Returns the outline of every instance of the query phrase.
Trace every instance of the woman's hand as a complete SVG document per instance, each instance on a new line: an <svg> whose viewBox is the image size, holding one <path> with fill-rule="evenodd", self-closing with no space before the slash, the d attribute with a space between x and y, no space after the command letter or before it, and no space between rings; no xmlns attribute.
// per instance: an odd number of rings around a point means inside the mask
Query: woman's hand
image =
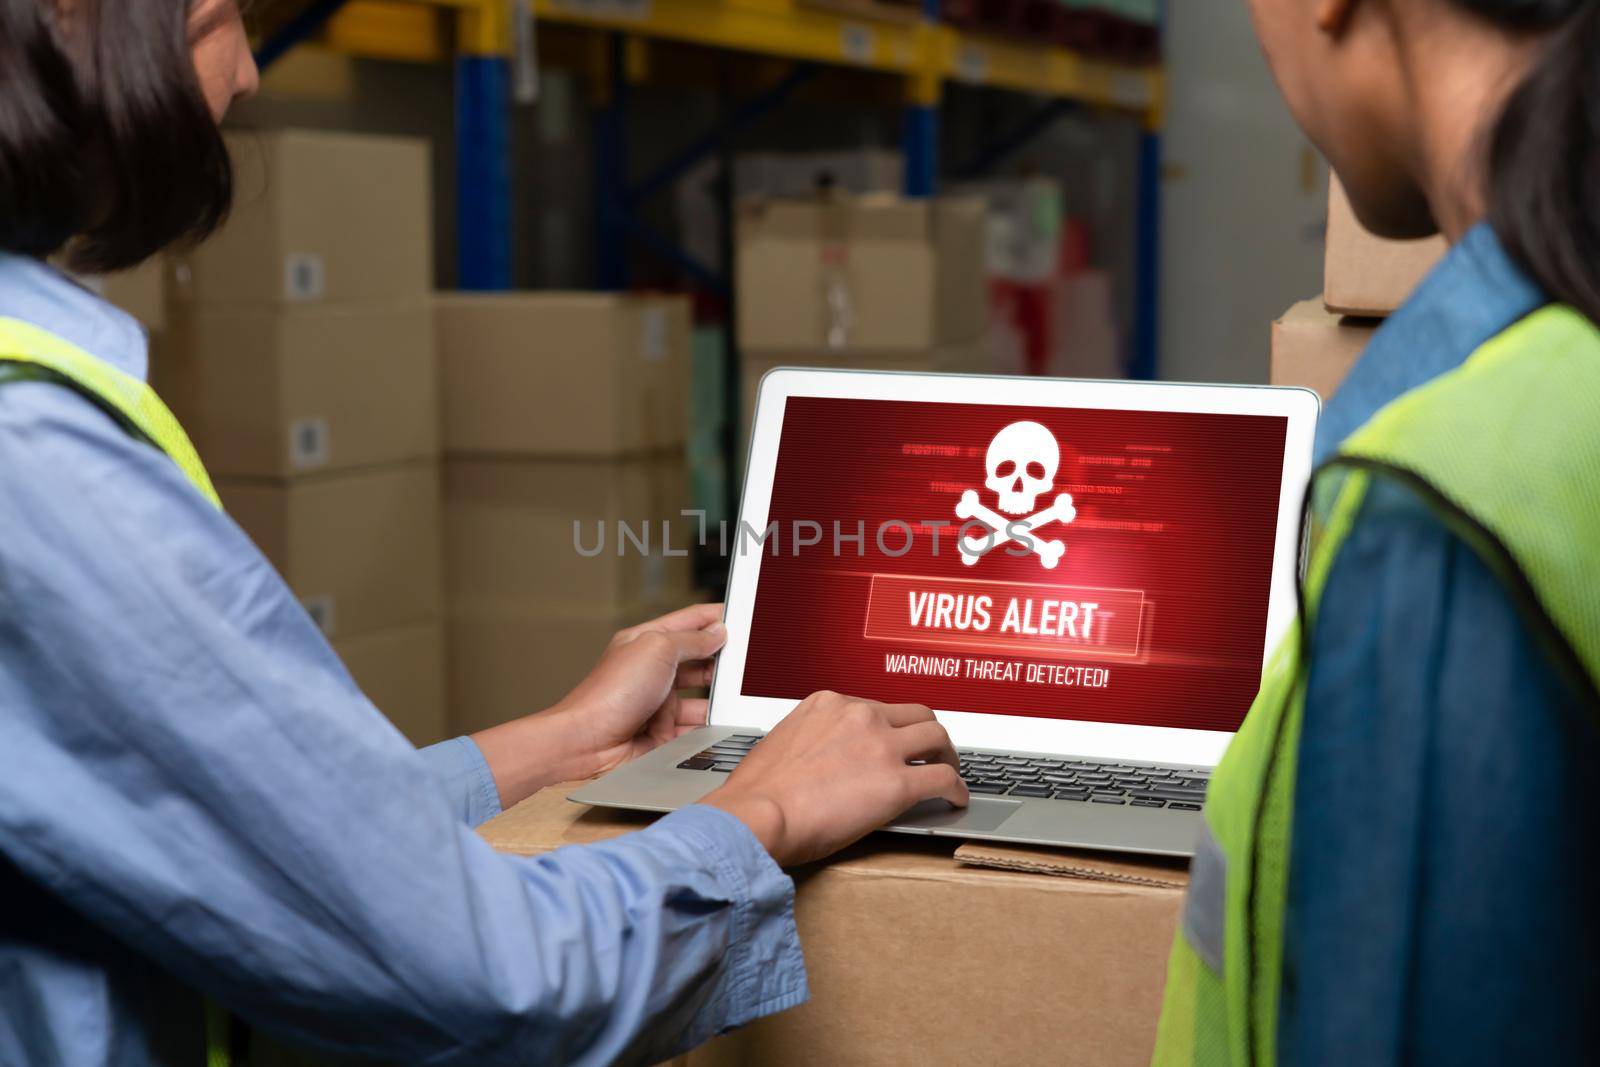
<svg viewBox="0 0 1600 1067"><path fill-rule="evenodd" d="M946 731L927 707L911 704L889 705L822 692L807 698L750 751L724 784L701 801L724 810L744 822L781 866L817 860L877 829L922 800L939 797L963 808L968 802L968 788L959 776L957 756Z"/></svg>
<svg viewBox="0 0 1600 1067"><path fill-rule="evenodd" d="M726 641L722 604L698 604L616 633L598 665L550 714L564 716L579 736L592 764L586 777L603 773L707 722L707 699L680 697L679 689L703 689L710 684L713 668L712 657Z"/></svg>
<svg viewBox="0 0 1600 1067"><path fill-rule="evenodd" d="M506 808L548 784L595 777L706 722L707 700L680 696L679 690L703 688L711 682L712 658L726 641L721 604L696 604L615 634L597 666L564 699L550 709L473 734L491 770Z"/></svg>

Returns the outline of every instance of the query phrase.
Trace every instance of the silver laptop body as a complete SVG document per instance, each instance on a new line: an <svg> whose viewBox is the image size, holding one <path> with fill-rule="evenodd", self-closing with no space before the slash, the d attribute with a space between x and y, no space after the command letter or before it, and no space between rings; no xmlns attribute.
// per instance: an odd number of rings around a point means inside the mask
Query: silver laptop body
<svg viewBox="0 0 1600 1067"><path fill-rule="evenodd" d="M937 800L920 804L883 829L891 832L1169 856L1192 856L1211 768L1231 735L1230 731L1145 731L1161 743L1145 744L1138 730L1124 749L1090 729L1081 736L1097 739L1089 751L1042 743L999 746L962 743L984 734L982 709L946 713L938 697L937 679L929 679L929 700L956 740L972 801L962 810ZM750 527L763 528L786 401L795 397L924 396L935 402L983 393L1009 404L1143 408L1145 401L1155 410L1240 411L1283 418L1286 425L1270 600L1263 647L1269 653L1293 612L1293 590L1300 554L1299 502L1310 470L1311 442L1320 402L1306 390L1237 386L1186 386L1161 383L1089 382L779 368L762 380L742 508L758 508ZM719 664L711 696L710 723L577 789L569 799L595 806L664 813L695 802L720 784L781 711L740 691L746 650L738 627L748 625L764 552L735 553L726 609L731 641ZM1074 736L1067 724L1039 719L1039 738ZM1151 758L1152 751L1179 758ZM846 687L819 683L815 689Z"/></svg>

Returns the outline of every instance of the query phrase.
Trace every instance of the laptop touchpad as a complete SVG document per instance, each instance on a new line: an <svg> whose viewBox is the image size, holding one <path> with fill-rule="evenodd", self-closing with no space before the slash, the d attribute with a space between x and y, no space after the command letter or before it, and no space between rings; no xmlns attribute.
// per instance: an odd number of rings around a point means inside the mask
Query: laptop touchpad
<svg viewBox="0 0 1600 1067"><path fill-rule="evenodd" d="M1018 801L993 798L972 797L966 809L954 807L942 799L927 800L909 810L890 824L894 829L928 831L950 829L982 832L995 830L1021 806Z"/></svg>

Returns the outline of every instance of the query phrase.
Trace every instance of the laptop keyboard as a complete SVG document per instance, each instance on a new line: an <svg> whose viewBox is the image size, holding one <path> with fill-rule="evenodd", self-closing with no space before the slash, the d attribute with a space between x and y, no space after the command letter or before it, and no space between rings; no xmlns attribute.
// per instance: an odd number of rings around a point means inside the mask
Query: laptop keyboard
<svg viewBox="0 0 1600 1067"><path fill-rule="evenodd" d="M1210 771L1164 767L1152 764L1108 763L1042 756L1029 756L960 751L960 772L972 795L1051 799L1199 812L1209 780ZM682 769L729 773L759 741L759 735L731 735L678 764Z"/></svg>

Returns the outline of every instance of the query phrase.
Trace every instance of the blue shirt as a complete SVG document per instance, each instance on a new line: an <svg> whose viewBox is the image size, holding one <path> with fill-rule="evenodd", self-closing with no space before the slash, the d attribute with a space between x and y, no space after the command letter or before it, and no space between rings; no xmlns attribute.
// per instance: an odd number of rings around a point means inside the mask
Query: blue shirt
<svg viewBox="0 0 1600 1067"><path fill-rule="evenodd" d="M465 737L417 752L363 696L293 596L239 528L205 501L164 454L132 438L81 395L50 383L16 382L0 387L0 900L0 1064L137 1065L178 1062L201 1051L202 993L253 1025L332 1050L428 1064L656 1062L724 1030L806 999L805 972L792 917L793 885L740 822L717 810L695 805L612 842L522 859L493 853L471 827L499 810L495 787L476 745ZM133 320L34 260L0 256L0 314L30 321L138 377L145 371L145 336Z"/></svg>
<svg viewBox="0 0 1600 1067"><path fill-rule="evenodd" d="M1592 710L1564 683L1487 566L1408 489L1379 482L1334 563L1316 620L1298 765L1280 1017L1280 1058L1284 1064L1585 1063L1600 1043L1600 910L1593 905L1600 860L1600 811L1591 788L1600 753ZM1380 328L1325 413L1318 432L1318 461L1391 399L1459 366L1477 347L1549 300L1506 254L1487 224L1466 234L1400 310Z"/></svg>

